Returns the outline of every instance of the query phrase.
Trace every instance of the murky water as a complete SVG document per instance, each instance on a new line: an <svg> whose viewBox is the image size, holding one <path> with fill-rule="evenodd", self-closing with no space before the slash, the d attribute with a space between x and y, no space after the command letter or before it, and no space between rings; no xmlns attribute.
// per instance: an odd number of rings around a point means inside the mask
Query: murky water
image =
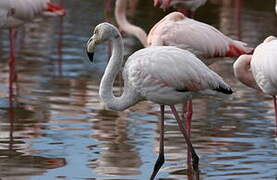
<svg viewBox="0 0 277 180"><path fill-rule="evenodd" d="M159 138L158 122L159 118L159 106L148 102L141 103L123 112L113 112L104 110L98 95L98 86L108 58L109 47L105 45L98 47L96 57L96 62L93 66L88 63L84 48L86 41L90 36L92 27L105 20L114 23L113 12L108 9L104 10L104 2L100 0L66 0L64 5L68 12L61 25L61 19L51 19L28 25L19 31L17 46L17 70L18 74L17 87L13 103L9 103L8 92L8 48L7 31L1 31L0 54L0 178L4 180L31 179L47 180L52 179L107 179L112 180L133 179L144 180L148 179L158 154ZM234 88L235 92L233 96L224 99L218 98L195 99L193 102L194 110L192 126L192 141L200 158L201 179L210 180L231 180L236 179L251 180L255 179L264 180L275 180L277 176L277 145L274 129L275 122L271 99L241 84L233 77L232 64L235 59L226 58L210 67L219 73ZM274 12L274 0L263 1L257 0L241 0L241 10L237 12L237 1L225 0L210 0L205 7L200 8L197 12L196 19L213 25L232 38L244 40L253 46L259 44L267 35L277 35L277 21ZM185 174L186 166L186 148L184 140L173 117L167 108L166 115L166 138L165 145L166 161L156 178L163 179L191 179ZM131 21L148 30L156 22L167 13L152 8L152 1L141 0ZM134 37L125 37L126 47L126 55L142 47Z"/></svg>

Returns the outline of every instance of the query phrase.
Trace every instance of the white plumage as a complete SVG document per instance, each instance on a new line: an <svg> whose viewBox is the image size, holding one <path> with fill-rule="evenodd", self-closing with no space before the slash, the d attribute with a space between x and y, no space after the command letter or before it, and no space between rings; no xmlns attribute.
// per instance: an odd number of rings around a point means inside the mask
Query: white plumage
<svg viewBox="0 0 277 180"><path fill-rule="evenodd" d="M189 51L170 46L157 46L143 49L136 52L129 57L124 68L123 77L141 96L141 97L152 101L159 104L171 105L174 104L182 103L191 98L192 92L204 93L209 92L206 90L215 90L221 87L226 89L230 88L217 74L212 71Z"/></svg>
<svg viewBox="0 0 277 180"><path fill-rule="evenodd" d="M164 161L163 148L163 141L164 105L169 105L185 138L192 155L194 170L198 171L198 157L183 126L174 106L174 104L182 103L190 99L195 94L210 94L210 92L217 92L227 94L232 94L230 86L225 83L220 76L208 68L205 64L189 51L170 46L160 46L144 48L136 52L130 56L125 64L123 72L124 88L122 95L118 97L115 97L112 89L116 76L120 71L123 61L123 44L121 36L119 32L113 25L107 23L103 23L95 27L94 34L89 40L87 44L87 50L90 60L93 61L93 56L96 45L104 41L111 40L113 47L113 52L101 81L99 93L101 98L109 109L120 111L124 110L140 101L149 100L161 105L161 124L160 153L150 180L154 178Z"/></svg>
<svg viewBox="0 0 277 180"><path fill-rule="evenodd" d="M233 66L235 75L240 81L248 86L256 89L263 92L263 93L271 95L273 97L273 101L275 112L276 126L277 124L277 103L276 99L277 91L277 74L276 76L277 68L277 38L273 37L274 36L270 36L264 40L265 41L255 48L253 55L244 55L240 56ZM275 133L277 136L277 125Z"/></svg>
<svg viewBox="0 0 277 180"><path fill-rule="evenodd" d="M273 40L269 41L271 42L265 42L256 47L252 57L251 64L252 73L258 85L264 93L271 95L277 95L277 43L277 39Z"/></svg>

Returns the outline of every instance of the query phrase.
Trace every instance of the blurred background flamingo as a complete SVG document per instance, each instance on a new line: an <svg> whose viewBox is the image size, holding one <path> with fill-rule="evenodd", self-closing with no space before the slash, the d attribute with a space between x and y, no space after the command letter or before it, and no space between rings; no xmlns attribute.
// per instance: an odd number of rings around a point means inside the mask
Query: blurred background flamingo
<svg viewBox="0 0 277 180"><path fill-rule="evenodd" d="M13 86L13 82L16 78L15 67L15 46L16 28L26 23L31 22L38 17L42 17L61 16L65 15L65 10L54 4L49 1L51 0L6 0L0 2L0 29L9 29L10 33L9 37L10 43L10 57L8 62L9 64L9 88L12 93Z"/></svg>

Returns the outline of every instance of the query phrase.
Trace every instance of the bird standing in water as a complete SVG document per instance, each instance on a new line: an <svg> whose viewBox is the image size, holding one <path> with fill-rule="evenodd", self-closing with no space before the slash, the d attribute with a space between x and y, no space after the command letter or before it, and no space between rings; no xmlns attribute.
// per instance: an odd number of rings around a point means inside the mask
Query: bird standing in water
<svg viewBox="0 0 277 180"><path fill-rule="evenodd" d="M160 168L164 162L164 106L169 105L177 121L179 127L184 137L192 155L193 170L198 171L198 163L199 159L192 145L180 118L176 110L174 105L183 103L196 95L201 95L232 94L232 89L224 82L221 77L207 67L205 64L189 51L170 46L155 46L142 49L137 51L128 58L125 64L122 75L124 80L123 94L116 98L113 93L113 83L123 64L123 44L121 36L117 28L108 23L102 23L95 27L93 35L87 42L87 51L90 61L93 62L94 53L96 45L111 40L113 49L112 54L101 81L99 92L101 98L109 109L118 111L122 111L139 102L145 100L149 100L155 103L160 104L161 114L160 147L159 156L150 179L154 179Z"/></svg>
<svg viewBox="0 0 277 180"><path fill-rule="evenodd" d="M9 87L12 92L12 84L15 77L15 44L16 28L29 22L33 20L38 17L61 16L65 15L65 10L50 2L50 0L0 0L0 29L9 29L10 33L9 34L10 47L9 68Z"/></svg>

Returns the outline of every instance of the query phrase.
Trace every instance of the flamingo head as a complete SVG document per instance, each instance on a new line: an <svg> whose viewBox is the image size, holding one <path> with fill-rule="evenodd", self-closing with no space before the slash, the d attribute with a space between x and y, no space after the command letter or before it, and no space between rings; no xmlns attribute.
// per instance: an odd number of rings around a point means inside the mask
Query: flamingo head
<svg viewBox="0 0 277 180"><path fill-rule="evenodd" d="M119 32L116 27L115 28L112 24L106 23L102 23L98 25L97 25L94 30L93 35L88 41L86 46L86 50L90 61L93 62L95 48L97 45L106 41L116 39L121 37Z"/></svg>

